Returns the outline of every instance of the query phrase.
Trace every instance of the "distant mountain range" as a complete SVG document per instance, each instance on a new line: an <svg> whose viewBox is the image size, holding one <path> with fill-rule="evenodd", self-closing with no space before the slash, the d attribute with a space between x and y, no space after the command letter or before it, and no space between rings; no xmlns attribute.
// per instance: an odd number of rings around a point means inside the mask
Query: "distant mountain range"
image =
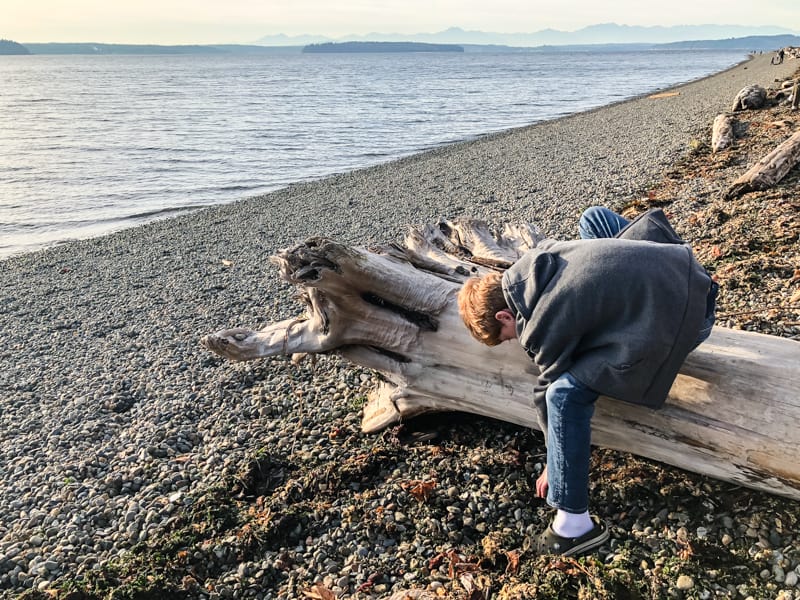
<svg viewBox="0 0 800 600"><path fill-rule="evenodd" d="M657 44L695 40L714 40L758 36L792 35L798 33L783 27L763 26L714 25L660 26L649 27L620 25L610 23L594 25L572 32L547 29L531 33L498 33L479 31L470 31L455 27L435 33L400 34L386 33L372 33L364 35L349 35L338 38L312 35L289 36L284 34L267 35L254 42L258 45L279 46L303 46L316 43L354 41L396 41L472 45L494 45L531 47L555 45L624 44L634 43Z"/></svg>
<svg viewBox="0 0 800 600"><path fill-rule="evenodd" d="M432 53L452 52L463 53L465 49L461 46L453 44L435 44L415 42L341 42L339 43L329 43L311 44L302 48L302 52L311 54L328 53L417 53L421 52Z"/></svg>

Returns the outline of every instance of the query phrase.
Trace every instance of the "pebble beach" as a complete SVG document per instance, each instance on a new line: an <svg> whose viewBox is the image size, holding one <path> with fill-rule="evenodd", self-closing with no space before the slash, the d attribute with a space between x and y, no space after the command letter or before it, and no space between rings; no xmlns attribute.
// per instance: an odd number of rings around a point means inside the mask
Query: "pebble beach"
<svg viewBox="0 0 800 600"><path fill-rule="evenodd" d="M278 278L268 256L315 234L362 246L400 239L407 226L467 215L494 223L527 220L554 238L575 238L579 213L595 203L617 207L641 195L700 138L710 137L710 124L744 86L757 83L765 87L796 72L796 59L774 67L765 53L716 75L657 94L443 148L180 217L0 261L0 598L15 598L24 593L76 598L325 598L320 589L345 598L388 598L400 590L418 589L433 597L468 598L454 556L483 555L500 574L528 551L526 540L547 525L552 512L531 492L546 455L541 435L512 425L461 415L368 435L360 433L360 408L378 376L331 355L296 366L284 358L244 363L225 362L199 345L201 336L228 327L257 328L300 312L293 288ZM625 565L619 572L663 582L653 597L800 598L800 506L627 456L627 483L607 490L624 455L597 450L593 465L599 476L592 505L613 524L610 544L596 557L601 565ZM710 561L684 573L671 560L689 543L739 549L742 559ZM519 567L522 580L540 565L532 560ZM656 493L637 493L637 477ZM464 570L477 582L484 571Z"/></svg>

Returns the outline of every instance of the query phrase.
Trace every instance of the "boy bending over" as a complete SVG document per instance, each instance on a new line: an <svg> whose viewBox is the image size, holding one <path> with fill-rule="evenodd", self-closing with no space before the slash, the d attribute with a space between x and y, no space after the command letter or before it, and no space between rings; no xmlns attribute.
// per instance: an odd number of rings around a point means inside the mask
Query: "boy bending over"
<svg viewBox="0 0 800 600"><path fill-rule="evenodd" d="M588 496L591 420L598 395L659 409L688 353L709 336L713 324L717 286L672 228L661 210L649 211L631 223L606 208L594 207L583 213L579 225L581 240L561 242L546 239L519 259L509 270L468 280L458 295L459 311L474 338L490 346L516 338L540 370L532 398L547 447L547 464L536 484L537 494L558 511L551 524L536 540L539 553L576 554L599 548L609 537L605 523L588 513Z"/></svg>

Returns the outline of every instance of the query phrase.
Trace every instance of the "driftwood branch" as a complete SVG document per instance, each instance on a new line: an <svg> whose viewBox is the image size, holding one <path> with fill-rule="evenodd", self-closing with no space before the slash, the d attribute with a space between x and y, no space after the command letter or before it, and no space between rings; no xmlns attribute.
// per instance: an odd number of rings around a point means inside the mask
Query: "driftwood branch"
<svg viewBox="0 0 800 600"><path fill-rule="evenodd" d="M725 194L725 199L733 199L752 191L767 189L777 184L800 160L800 130L755 164L732 184Z"/></svg>
<svg viewBox="0 0 800 600"><path fill-rule="evenodd" d="M412 230L403 243L370 250L350 247L317 237L273 257L283 278L300 286L306 311L302 316L270 325L261 331L223 330L201 340L208 349L233 360L246 360L283 354L337 352L355 363L380 371L386 381L373 392L363 414L362 429L370 433L418 414L439 411L467 411L535 428L539 426L531 402L537 372L533 363L515 341L490 348L472 339L461 321L454 298L466 277L506 268L542 238L532 226L510 226L494 236L483 222L462 220ZM800 343L783 338L716 328L709 339L689 356L663 409L654 411L602 397L593 420L593 440L596 444L634 453L731 482L800 499L800 392Z"/></svg>

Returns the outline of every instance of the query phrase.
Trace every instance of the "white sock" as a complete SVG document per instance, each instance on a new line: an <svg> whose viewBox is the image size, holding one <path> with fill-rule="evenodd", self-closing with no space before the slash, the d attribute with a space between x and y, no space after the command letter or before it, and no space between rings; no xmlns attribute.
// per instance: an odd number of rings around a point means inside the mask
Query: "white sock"
<svg viewBox="0 0 800 600"><path fill-rule="evenodd" d="M589 515L588 511L578 514L558 510L551 526L552 530L559 536L569 538L577 538L591 530L595 526Z"/></svg>

